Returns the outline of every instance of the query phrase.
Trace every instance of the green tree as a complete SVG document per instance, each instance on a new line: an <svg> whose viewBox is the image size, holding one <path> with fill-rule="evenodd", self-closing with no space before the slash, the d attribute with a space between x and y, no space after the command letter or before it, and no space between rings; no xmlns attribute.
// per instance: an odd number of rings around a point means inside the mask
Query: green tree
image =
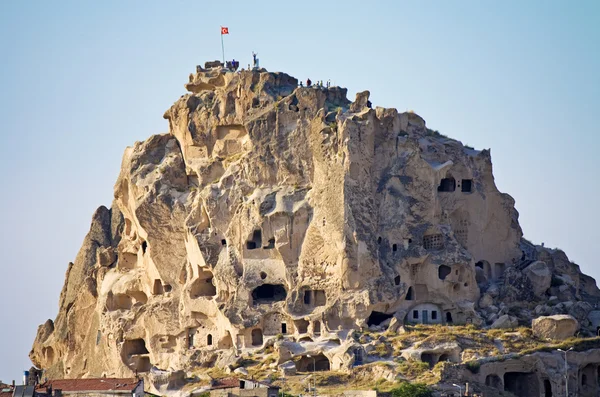
<svg viewBox="0 0 600 397"><path fill-rule="evenodd" d="M391 390L392 397L433 397L433 393L431 389L427 385L419 383L412 383L404 382L398 387Z"/></svg>

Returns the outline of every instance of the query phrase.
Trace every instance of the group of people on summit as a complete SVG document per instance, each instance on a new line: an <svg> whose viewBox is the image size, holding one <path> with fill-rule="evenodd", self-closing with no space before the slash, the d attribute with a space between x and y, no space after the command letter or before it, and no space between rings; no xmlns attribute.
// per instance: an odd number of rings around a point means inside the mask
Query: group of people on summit
<svg viewBox="0 0 600 397"><path fill-rule="evenodd" d="M239 61L233 59L230 61L226 61L225 65L218 61L211 61L205 63L205 68L208 69L219 66L223 67L224 66L228 69L234 71L238 71L240 65ZM329 88L331 87L331 83L329 79L324 83L322 79L313 84L313 83L309 77L306 81L306 87ZM252 51L253 62L252 67L248 63L248 70L256 70L260 68L259 63L258 54ZM299 87L304 87L303 81L299 81Z"/></svg>
<svg viewBox="0 0 600 397"><path fill-rule="evenodd" d="M318 81L317 81L314 86L316 87L320 87L320 88L324 87L323 82L322 80ZM306 87L310 87L314 85L309 77L306 82ZM331 85L330 80L327 80L325 87L329 89ZM303 83L301 80L298 86L303 87Z"/></svg>

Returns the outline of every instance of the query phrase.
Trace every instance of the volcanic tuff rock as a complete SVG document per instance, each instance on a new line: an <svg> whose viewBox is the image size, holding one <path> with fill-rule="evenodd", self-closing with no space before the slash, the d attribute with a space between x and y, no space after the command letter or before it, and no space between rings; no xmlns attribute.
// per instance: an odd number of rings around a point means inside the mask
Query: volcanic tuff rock
<svg viewBox="0 0 600 397"><path fill-rule="evenodd" d="M573 336L578 329L579 325L576 319L569 315L556 315L552 316L542 316L537 318L532 321L532 328L533 334L542 338L559 340L563 340Z"/></svg>
<svg viewBox="0 0 600 397"><path fill-rule="evenodd" d="M225 367L236 361L239 351L254 351L273 345L281 354L277 363L291 373L290 361L301 371L308 367L307 352L317 357L316 368L346 369L362 360L366 352L350 331L364 328L383 329L390 323L396 330L402 322L414 323L491 325L498 317L529 322L535 306L544 307L551 295L561 302L596 301L600 294L593 279L581 274L562 252L535 246L523 239L512 197L496 189L489 150L477 151L427 128L423 119L414 113L381 108L371 109L368 90L358 94L355 103L347 101L345 88L299 87L295 77L263 70L235 73L217 67L190 75L188 90L165 114L170 133L153 136L126 149L115 189L112 210L100 207L94 215L91 229L74 263L69 265L56 319L40 327L30 357L35 364L46 369L49 377L130 376L132 371L147 372L152 368L173 371L205 364ZM586 318L592 306L578 306L577 314Z"/></svg>
<svg viewBox="0 0 600 397"><path fill-rule="evenodd" d="M527 397L538 396L562 396L567 395L565 387L565 354L554 349L550 351L521 355L515 354L496 357L488 357L479 361L477 366L447 366L442 369L442 383L458 379L473 386L485 396L505 396L507 392L513 393L508 395ZM594 348L579 351L577 350L568 352L568 372L569 396L591 397L598 396L599 385L597 381L600 359L600 350L596 343Z"/></svg>

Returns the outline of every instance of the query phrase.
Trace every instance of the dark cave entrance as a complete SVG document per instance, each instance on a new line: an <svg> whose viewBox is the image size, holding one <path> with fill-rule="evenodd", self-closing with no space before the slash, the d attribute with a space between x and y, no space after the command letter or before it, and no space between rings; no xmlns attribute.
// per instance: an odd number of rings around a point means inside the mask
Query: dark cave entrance
<svg viewBox="0 0 600 397"><path fill-rule="evenodd" d="M518 397L540 396L539 387L539 382L537 377L534 373L512 372L508 372L504 374L504 390L512 393Z"/></svg>
<svg viewBox="0 0 600 397"><path fill-rule="evenodd" d="M286 290L284 286L280 284L264 284L254 289L252 293L253 303L255 304L270 303L275 302L282 301L286 299L287 294Z"/></svg>
<svg viewBox="0 0 600 397"><path fill-rule="evenodd" d="M376 311L372 311L370 315L367 320L367 324L368 326L375 325L379 325L386 320L387 320L393 317L393 314L389 314L381 312Z"/></svg>

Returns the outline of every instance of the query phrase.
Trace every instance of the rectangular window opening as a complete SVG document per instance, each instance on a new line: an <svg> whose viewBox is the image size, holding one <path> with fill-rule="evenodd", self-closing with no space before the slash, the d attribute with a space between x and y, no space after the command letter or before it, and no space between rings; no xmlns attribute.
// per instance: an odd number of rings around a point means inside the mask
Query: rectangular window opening
<svg viewBox="0 0 600 397"><path fill-rule="evenodd" d="M462 179L461 186L461 191L464 192L472 192L472 179Z"/></svg>

